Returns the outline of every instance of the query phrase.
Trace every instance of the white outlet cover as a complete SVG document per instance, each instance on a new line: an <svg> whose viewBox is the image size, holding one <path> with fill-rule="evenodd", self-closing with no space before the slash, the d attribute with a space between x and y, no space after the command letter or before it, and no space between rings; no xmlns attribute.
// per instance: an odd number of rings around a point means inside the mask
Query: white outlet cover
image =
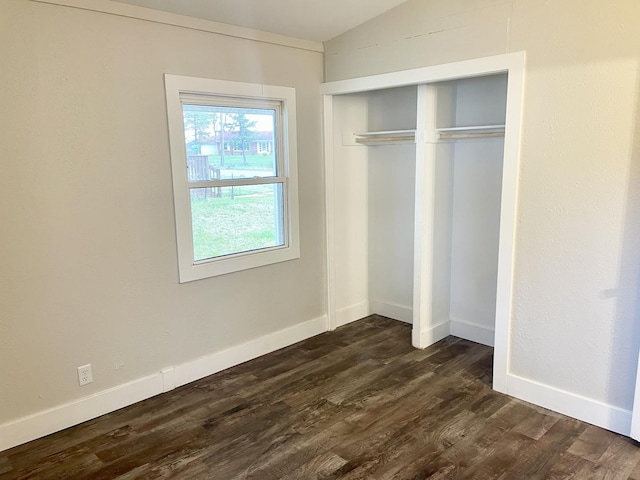
<svg viewBox="0 0 640 480"><path fill-rule="evenodd" d="M77 368L79 385L82 386L93 382L91 364L86 364L88 365L81 366Z"/></svg>

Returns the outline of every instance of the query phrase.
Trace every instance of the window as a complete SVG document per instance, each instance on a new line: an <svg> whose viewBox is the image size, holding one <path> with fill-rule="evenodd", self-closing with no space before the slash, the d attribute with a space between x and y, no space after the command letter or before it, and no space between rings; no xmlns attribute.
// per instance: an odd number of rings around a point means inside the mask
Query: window
<svg viewBox="0 0 640 480"><path fill-rule="evenodd" d="M257 143L257 153L264 155L266 155L270 154L272 149L271 146L272 145L272 141L267 141L269 142L263 141L261 141Z"/></svg>
<svg viewBox="0 0 640 480"><path fill-rule="evenodd" d="M241 83L172 75L166 74L165 82L170 141L180 283L299 258L295 114L295 92L294 88ZM260 144L269 144L269 149L261 149Z"/></svg>

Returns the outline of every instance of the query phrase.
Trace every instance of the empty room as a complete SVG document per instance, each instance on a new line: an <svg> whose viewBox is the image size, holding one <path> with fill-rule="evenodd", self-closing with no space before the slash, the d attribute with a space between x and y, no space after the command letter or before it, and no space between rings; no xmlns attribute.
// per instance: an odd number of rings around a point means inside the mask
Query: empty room
<svg viewBox="0 0 640 480"><path fill-rule="evenodd" d="M640 479L640 3L636 0L358 0L321 2L280 0L0 0L0 222L0 364L0 479L420 479Z"/></svg>

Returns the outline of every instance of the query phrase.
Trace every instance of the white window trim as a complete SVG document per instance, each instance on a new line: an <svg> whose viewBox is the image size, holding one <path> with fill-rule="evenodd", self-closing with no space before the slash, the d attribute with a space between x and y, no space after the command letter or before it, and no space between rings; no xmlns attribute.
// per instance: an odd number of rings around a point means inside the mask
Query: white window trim
<svg viewBox="0 0 640 480"><path fill-rule="evenodd" d="M288 87L254 84L165 74L165 87L170 145L179 272L179 283L187 282L295 259L300 258L297 171L297 150L295 88ZM209 95L261 100L274 100L282 103L282 149L285 181L283 185L285 206L285 246L240 253L204 261L194 262L193 245L188 177L182 106L180 94Z"/></svg>

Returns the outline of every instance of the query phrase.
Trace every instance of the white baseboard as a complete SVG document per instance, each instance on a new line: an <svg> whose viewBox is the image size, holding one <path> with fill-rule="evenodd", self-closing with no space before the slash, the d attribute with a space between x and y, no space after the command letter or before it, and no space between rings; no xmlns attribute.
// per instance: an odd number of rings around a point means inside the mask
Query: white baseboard
<svg viewBox="0 0 640 480"><path fill-rule="evenodd" d="M425 348L441 340L450 335L450 322L448 319L426 330L423 330L420 334L420 344L419 348Z"/></svg>
<svg viewBox="0 0 640 480"><path fill-rule="evenodd" d="M162 393L167 392L176 388L175 374L175 370L174 366L169 368L164 369L159 373L161 373L163 384L163 388Z"/></svg>
<svg viewBox="0 0 640 480"><path fill-rule="evenodd" d="M408 307L384 300L375 299L369 301L370 308L370 312L394 319L400 321L411 324L413 323L413 311L412 307Z"/></svg>
<svg viewBox="0 0 640 480"><path fill-rule="evenodd" d="M514 375L508 373L506 393L520 399L591 424L626 436L630 436L632 411L627 410L594 400Z"/></svg>
<svg viewBox="0 0 640 480"><path fill-rule="evenodd" d="M353 322L361 319L371 314L370 306L368 301L366 300L359 303L337 310L336 315L336 328Z"/></svg>
<svg viewBox="0 0 640 480"><path fill-rule="evenodd" d="M495 332L493 328L471 323L456 319L450 319L450 334L454 336L492 347L494 346Z"/></svg>
<svg viewBox="0 0 640 480"><path fill-rule="evenodd" d="M632 420L630 430L630 434L633 439L640 442L640 368L638 368L636 376L635 391L634 400L632 408Z"/></svg>
<svg viewBox="0 0 640 480"><path fill-rule="evenodd" d="M264 336L226 350L191 361L104 391L0 425L0 451L22 444L130 405L180 386L319 334L328 330L327 317L323 316ZM515 397L629 437L631 428L631 411L603 403L508 373L505 393ZM421 345L428 346L455 332L461 322L444 321L428 330L421 332ZM369 315L368 301L342 310L343 319L346 324ZM398 316L377 312L401 320Z"/></svg>
<svg viewBox="0 0 640 480"><path fill-rule="evenodd" d="M174 368L175 386L178 387L250 360L293 344L324 332L328 331L327 317L323 316L267 335L234 347L199 358Z"/></svg>
<svg viewBox="0 0 640 480"><path fill-rule="evenodd" d="M0 425L0 451L2 451L81 423L130 405L162 393L163 388L161 373L135 380L89 396L21 418L11 422Z"/></svg>
<svg viewBox="0 0 640 480"><path fill-rule="evenodd" d="M318 318L272 333L226 350L173 367L166 368L156 374L138 379L125 384L0 425L0 452L7 449L84 422L157 395L196 380L319 334L328 331L327 317L323 316Z"/></svg>

